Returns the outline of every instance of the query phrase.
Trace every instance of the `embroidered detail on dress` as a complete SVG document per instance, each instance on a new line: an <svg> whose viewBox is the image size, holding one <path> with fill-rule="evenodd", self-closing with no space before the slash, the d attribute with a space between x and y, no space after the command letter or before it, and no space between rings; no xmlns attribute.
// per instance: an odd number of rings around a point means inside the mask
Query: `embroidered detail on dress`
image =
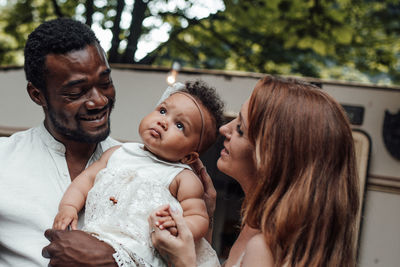
<svg viewBox="0 0 400 267"><path fill-rule="evenodd" d="M118 200L113 196L112 196L108 199L113 202L114 205L117 204Z"/></svg>

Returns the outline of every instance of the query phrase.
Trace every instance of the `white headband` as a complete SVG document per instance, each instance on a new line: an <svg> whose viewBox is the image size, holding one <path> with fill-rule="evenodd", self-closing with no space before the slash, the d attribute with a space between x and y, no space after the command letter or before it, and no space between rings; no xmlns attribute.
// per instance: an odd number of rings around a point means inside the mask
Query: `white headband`
<svg viewBox="0 0 400 267"><path fill-rule="evenodd" d="M179 82L177 82L172 85L168 86L161 97L156 106L160 105L163 101L164 101L171 95L176 92L181 90L185 88L185 85Z"/></svg>

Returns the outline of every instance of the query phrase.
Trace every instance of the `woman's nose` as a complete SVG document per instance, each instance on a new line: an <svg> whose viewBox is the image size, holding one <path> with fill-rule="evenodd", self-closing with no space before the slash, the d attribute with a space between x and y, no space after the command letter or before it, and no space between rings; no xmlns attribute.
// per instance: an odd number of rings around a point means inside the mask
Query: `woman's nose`
<svg viewBox="0 0 400 267"><path fill-rule="evenodd" d="M226 124L225 124L220 127L219 130L220 134L226 137L226 138L230 138L231 134L231 128L230 126L231 122Z"/></svg>

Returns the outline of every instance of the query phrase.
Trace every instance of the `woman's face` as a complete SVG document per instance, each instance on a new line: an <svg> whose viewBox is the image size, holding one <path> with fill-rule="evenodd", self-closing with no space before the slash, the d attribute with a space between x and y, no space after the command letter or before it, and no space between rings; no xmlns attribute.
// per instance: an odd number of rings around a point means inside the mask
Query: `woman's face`
<svg viewBox="0 0 400 267"><path fill-rule="evenodd" d="M222 135L225 136L224 147L221 152L220 158L218 159L217 164L218 169L224 173L230 176L239 182L245 192L252 186L255 179L255 168L253 152L254 150L248 139L248 111L249 99L242 106L239 116L230 122L222 126L219 130Z"/></svg>

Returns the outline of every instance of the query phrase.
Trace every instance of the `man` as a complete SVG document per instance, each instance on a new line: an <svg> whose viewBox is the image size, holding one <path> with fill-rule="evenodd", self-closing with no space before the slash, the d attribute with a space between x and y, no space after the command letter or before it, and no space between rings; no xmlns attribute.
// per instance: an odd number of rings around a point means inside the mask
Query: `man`
<svg viewBox="0 0 400 267"><path fill-rule="evenodd" d="M70 182L91 163L98 159L105 150L119 143L108 136L110 131L110 115L115 99L115 91L110 74L111 71L104 52L91 29L82 23L69 19L56 19L42 24L30 34L25 49L25 72L28 83L27 90L30 98L44 110L44 123L27 131L19 132L7 138L0 138L0 266L47 266L50 261L42 256L42 248L49 244L43 233L47 229L52 227L52 223L57 211L59 202ZM113 256L114 250L108 245L81 231L51 231L46 231L46 237L52 242L43 252L45 257L51 258L50 264L54 266L116 266Z"/></svg>

